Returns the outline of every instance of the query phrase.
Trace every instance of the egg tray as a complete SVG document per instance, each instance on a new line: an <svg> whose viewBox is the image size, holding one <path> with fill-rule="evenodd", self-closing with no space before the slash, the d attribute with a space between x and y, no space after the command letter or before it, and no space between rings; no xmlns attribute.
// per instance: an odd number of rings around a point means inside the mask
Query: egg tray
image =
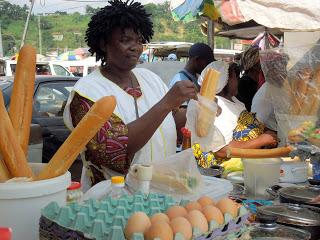
<svg viewBox="0 0 320 240"><path fill-rule="evenodd" d="M217 227L216 225L212 228L211 224L209 224L210 229L212 229L209 234L200 236L195 239L198 240L209 240L226 239L224 240L231 239L237 239L243 233L247 230L247 224L249 216L250 215L244 207L240 208L244 208L239 211L239 217L232 219L232 218L229 214L225 214L225 222L228 222L227 223L221 226Z"/></svg>
<svg viewBox="0 0 320 240"><path fill-rule="evenodd" d="M52 202L43 209L39 225L39 234L40 240L65 240L69 239L86 240L125 240L123 231L129 217L135 212L142 211L151 217L154 213L164 212L172 206L177 204L184 205L189 202L182 200L179 204L169 196L161 194L151 193L148 196L138 193L132 196L126 195L117 200L108 197L98 201L92 199L88 200L81 204L76 203L72 203L66 206L60 207L56 202ZM213 220L209 225L211 230L209 234L201 235L197 229L192 229L195 235L194 239L198 240L213 239L217 236L225 236L240 230L247 218L247 212L243 206L239 211L239 217L233 220L229 214L225 214L225 225L219 227ZM144 240L143 234L135 233L132 240ZM176 233L174 240L183 240L183 237Z"/></svg>

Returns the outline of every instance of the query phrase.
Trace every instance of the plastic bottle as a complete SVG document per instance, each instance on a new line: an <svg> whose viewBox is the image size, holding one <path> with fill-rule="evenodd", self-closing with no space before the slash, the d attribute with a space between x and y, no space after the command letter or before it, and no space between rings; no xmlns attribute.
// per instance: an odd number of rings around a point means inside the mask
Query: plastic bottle
<svg viewBox="0 0 320 240"><path fill-rule="evenodd" d="M191 148L191 132L186 128L182 128L181 130L183 137L182 146L182 150L184 150L190 148Z"/></svg>
<svg viewBox="0 0 320 240"><path fill-rule="evenodd" d="M67 189L67 203L76 202L80 202L83 194L81 190L81 184L82 183L73 181L69 187Z"/></svg>
<svg viewBox="0 0 320 240"><path fill-rule="evenodd" d="M123 176L113 176L111 179L111 192L106 196L109 196L114 199L118 199L119 198L123 195L127 194L127 191L125 189L125 180Z"/></svg>

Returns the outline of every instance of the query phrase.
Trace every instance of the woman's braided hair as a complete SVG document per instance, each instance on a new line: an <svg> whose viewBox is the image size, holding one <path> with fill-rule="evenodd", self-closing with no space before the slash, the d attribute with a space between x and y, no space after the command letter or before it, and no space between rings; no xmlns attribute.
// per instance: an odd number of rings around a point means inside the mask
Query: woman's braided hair
<svg viewBox="0 0 320 240"><path fill-rule="evenodd" d="M96 53L96 61L101 60L103 66L105 64L106 58L106 54L105 50L102 50L100 46L102 39L106 44L110 40L112 33L115 28L125 29L128 28L132 28L136 33L140 33L143 39L143 42L149 42L153 35L153 24L150 18L151 14L148 14L142 4L133 0L128 0L124 1L120 0L110 0L108 5L103 8L93 15L86 31L85 39L89 47L89 51L92 55Z"/></svg>

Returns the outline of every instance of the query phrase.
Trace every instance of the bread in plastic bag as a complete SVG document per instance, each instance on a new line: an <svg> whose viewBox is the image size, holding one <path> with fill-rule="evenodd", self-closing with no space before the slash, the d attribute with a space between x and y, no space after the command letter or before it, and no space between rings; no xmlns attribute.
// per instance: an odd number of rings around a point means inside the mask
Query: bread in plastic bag
<svg viewBox="0 0 320 240"><path fill-rule="evenodd" d="M192 149L188 149L178 153L170 156L166 159L157 163L153 163L153 174L151 184L151 188L157 189L170 194L192 194L199 193L201 190L203 182L201 175L198 169L196 161Z"/></svg>
<svg viewBox="0 0 320 240"><path fill-rule="evenodd" d="M309 121L315 123L320 117L320 43L296 47L272 49L260 51L260 61L263 72L268 85L267 91L271 94L271 104L273 104L275 117L276 117L278 134L282 144L289 143L287 136L290 131L297 128L302 124Z"/></svg>
<svg viewBox="0 0 320 240"><path fill-rule="evenodd" d="M221 147L225 145L225 141L224 137L219 130L215 127L214 123L217 112L218 105L213 101L211 101L199 95L198 96L198 101L190 100L187 111L187 118L186 127L191 133L191 141L192 145L197 143L201 146L201 150L206 152L213 151L213 152L218 151ZM206 108L205 120L209 127L207 136L203 137L199 137L196 132L196 125L198 121L199 111L201 111L201 108Z"/></svg>
<svg viewBox="0 0 320 240"><path fill-rule="evenodd" d="M198 79L198 82L201 87L202 83L202 82L209 68L211 68L219 72L220 72L220 74L219 81L217 86L216 93L220 93L227 84L228 83L229 73L228 74L229 65L228 63L224 61L218 60L219 61L214 61L207 65L205 69L201 72L201 74Z"/></svg>

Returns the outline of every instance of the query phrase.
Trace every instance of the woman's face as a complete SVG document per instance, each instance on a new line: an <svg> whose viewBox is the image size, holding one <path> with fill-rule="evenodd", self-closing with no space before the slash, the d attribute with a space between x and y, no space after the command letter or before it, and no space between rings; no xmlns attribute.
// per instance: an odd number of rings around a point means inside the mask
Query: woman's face
<svg viewBox="0 0 320 240"><path fill-rule="evenodd" d="M111 66L113 65L121 69L130 70L134 68L138 62L140 55L142 54L143 48L142 42L143 42L141 34L137 34L134 30L130 28L124 29L116 28L112 33L110 41L106 44L107 56L107 65Z"/></svg>
<svg viewBox="0 0 320 240"><path fill-rule="evenodd" d="M236 96L238 92L238 81L235 71L231 71L231 73L229 77L228 84L228 92L230 96Z"/></svg>

